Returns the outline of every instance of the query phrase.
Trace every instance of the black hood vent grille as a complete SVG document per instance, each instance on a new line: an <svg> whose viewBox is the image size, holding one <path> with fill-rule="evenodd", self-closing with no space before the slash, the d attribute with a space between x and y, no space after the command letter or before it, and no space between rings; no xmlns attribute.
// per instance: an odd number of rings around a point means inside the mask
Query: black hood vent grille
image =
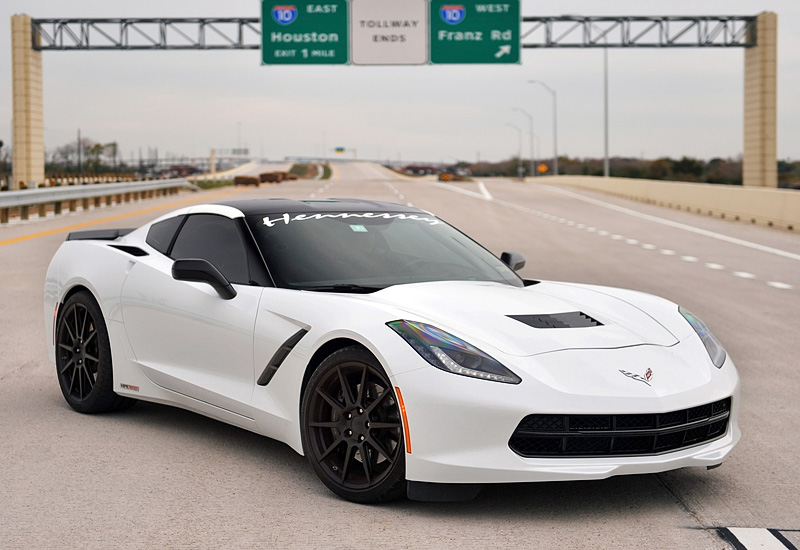
<svg viewBox="0 0 800 550"><path fill-rule="evenodd" d="M552 314L528 315L509 315L509 317L534 328L540 328L544 329L551 328L581 328L588 327L601 326L603 324L584 313L576 311L577 312L571 312Z"/></svg>

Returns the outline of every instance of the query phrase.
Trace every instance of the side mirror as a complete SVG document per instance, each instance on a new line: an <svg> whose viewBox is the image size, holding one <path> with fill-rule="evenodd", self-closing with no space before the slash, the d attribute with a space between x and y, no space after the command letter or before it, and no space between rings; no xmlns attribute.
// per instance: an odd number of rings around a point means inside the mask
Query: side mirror
<svg viewBox="0 0 800 550"><path fill-rule="evenodd" d="M521 269L525 266L526 262L525 258L519 253L513 252L503 252L500 257L501 261L511 268L515 272Z"/></svg>
<svg viewBox="0 0 800 550"><path fill-rule="evenodd" d="M183 281L198 282L203 282L209 284L216 290L220 297L227 300L233 298L237 295L236 291L228 280L220 273L218 269L205 259L178 259L173 263L172 270L172 275L174 279Z"/></svg>

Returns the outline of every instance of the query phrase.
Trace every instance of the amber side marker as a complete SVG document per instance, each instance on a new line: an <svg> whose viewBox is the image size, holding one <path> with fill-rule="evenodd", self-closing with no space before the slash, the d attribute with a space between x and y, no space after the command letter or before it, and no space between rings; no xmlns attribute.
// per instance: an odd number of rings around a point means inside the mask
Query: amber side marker
<svg viewBox="0 0 800 550"><path fill-rule="evenodd" d="M406 452L411 455L411 446L409 426L405 407L401 391L399 387L395 387L395 390L400 408L401 413L403 421L405 439L406 443Z"/></svg>

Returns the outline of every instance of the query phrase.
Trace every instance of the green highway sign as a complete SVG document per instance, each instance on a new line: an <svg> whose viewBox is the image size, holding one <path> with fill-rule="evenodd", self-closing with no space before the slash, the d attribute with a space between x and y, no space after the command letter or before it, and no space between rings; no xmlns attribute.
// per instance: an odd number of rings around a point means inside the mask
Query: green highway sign
<svg viewBox="0 0 800 550"><path fill-rule="evenodd" d="M348 7L348 0L328 0L324 2L312 2L300 0L277 1L273 0L261 0L262 40L262 63L267 65L286 64L347 64L349 60Z"/></svg>
<svg viewBox="0 0 800 550"><path fill-rule="evenodd" d="M473 0L430 0L430 62L434 64L480 63L499 64L520 63L521 38L520 33L521 20L520 9L520 0L511 0L496 2L489 2Z"/></svg>

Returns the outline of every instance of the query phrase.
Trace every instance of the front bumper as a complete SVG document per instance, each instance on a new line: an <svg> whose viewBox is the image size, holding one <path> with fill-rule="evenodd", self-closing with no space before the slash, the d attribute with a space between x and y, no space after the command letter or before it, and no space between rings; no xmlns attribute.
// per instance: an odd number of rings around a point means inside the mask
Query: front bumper
<svg viewBox="0 0 800 550"><path fill-rule="evenodd" d="M739 379L733 362L729 357L722 369L697 365L698 376L686 381L686 361L704 357L705 351L693 339L670 348L647 346L617 350L576 350L529 358L497 358L523 378L522 384L512 385L467 378L427 367L405 372L394 377L394 383L402 390L406 407L412 452L406 455L406 478L413 482L471 484L602 479L617 475L656 473L690 466L711 467L720 465L741 438L738 426ZM587 457L524 458L509 448L509 439L523 418L530 414L631 414L672 412L711 403L731 396L731 408L726 433L713 441L657 455ZM620 375L618 367L632 361L648 361L659 374L659 381L650 386ZM593 378L583 381L585 365L591 365ZM603 382L596 372L607 372L608 380Z"/></svg>

